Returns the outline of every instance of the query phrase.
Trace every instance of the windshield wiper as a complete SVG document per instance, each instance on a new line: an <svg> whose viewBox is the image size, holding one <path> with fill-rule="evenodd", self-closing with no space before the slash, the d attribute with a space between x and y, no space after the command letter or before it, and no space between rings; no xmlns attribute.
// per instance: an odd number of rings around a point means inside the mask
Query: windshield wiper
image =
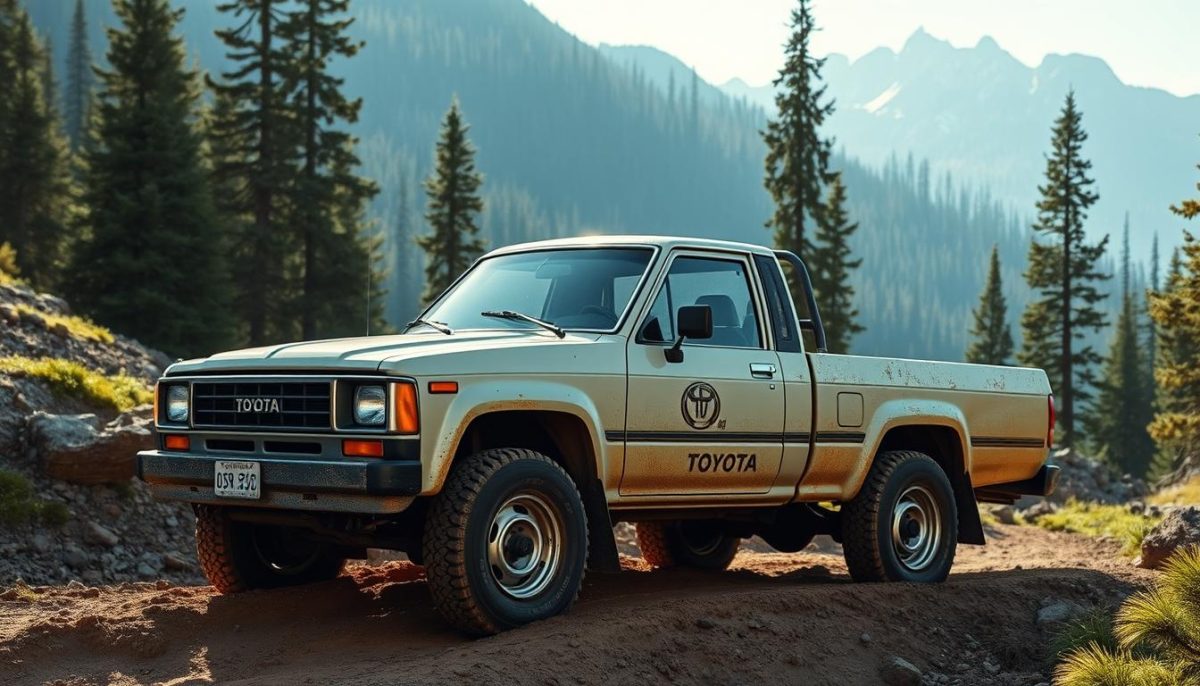
<svg viewBox="0 0 1200 686"><path fill-rule="evenodd" d="M441 322L428 320L422 318L418 318L405 325L405 331L418 325L426 325L446 335L452 335L454 332L452 328Z"/></svg>
<svg viewBox="0 0 1200 686"><path fill-rule="evenodd" d="M564 338L566 334L564 330L554 323L533 317L526 314L510 310L500 310L498 311L487 311L481 312L481 316L523 321L531 323L550 331L560 338Z"/></svg>

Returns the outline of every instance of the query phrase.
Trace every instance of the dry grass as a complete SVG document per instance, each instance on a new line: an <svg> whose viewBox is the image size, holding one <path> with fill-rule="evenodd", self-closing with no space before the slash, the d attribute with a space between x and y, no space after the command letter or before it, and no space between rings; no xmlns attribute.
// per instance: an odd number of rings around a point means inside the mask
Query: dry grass
<svg viewBox="0 0 1200 686"><path fill-rule="evenodd" d="M1164 489L1150 496L1148 502L1160 505L1200 505L1200 475L1199 475L1184 483Z"/></svg>
<svg viewBox="0 0 1200 686"><path fill-rule="evenodd" d="M0 372L36 379L45 383L56 393L77 398L92 406L124 412L134 407L151 401L153 394L141 380L125 375L108 376L94 371L80 364L63 359L51 358L36 359L16 356L0 357Z"/></svg>
<svg viewBox="0 0 1200 686"><path fill-rule="evenodd" d="M18 304L16 308L22 317L36 316L41 318L45 323L48 329L61 324L65 327L72 337L111 345L115 340L111 331L84 318L73 315L62 315L44 312L23 304Z"/></svg>
<svg viewBox="0 0 1200 686"><path fill-rule="evenodd" d="M1037 526L1053 531L1073 532L1096 537L1104 536L1116 539L1123 543L1123 552L1130 557L1139 553L1142 539L1162 518L1133 514L1125 505L1108 505L1070 500L1056 512L1042 516L1036 522Z"/></svg>

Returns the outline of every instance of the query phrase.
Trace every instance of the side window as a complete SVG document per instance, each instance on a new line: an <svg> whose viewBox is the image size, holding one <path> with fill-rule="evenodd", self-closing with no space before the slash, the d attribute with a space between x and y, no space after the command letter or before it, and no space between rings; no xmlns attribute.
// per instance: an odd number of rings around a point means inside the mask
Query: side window
<svg viewBox="0 0 1200 686"><path fill-rule="evenodd" d="M755 254L754 260L764 287L769 317L773 329L777 351L783 352L801 352L800 340L796 330L796 320L789 292L781 274L779 262L775 258Z"/></svg>
<svg viewBox="0 0 1200 686"><path fill-rule="evenodd" d="M739 261L692 257L681 257L674 260L639 335L646 342L672 342L675 337L674 326L679 308L688 305L708 305L712 311L714 333L711 339L694 343L728 347L761 348L760 324L754 308L750 285L744 264Z"/></svg>

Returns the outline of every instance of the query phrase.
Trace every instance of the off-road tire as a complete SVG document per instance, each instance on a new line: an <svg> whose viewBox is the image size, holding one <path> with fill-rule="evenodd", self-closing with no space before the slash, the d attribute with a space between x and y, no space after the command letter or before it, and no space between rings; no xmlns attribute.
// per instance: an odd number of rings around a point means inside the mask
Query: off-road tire
<svg viewBox="0 0 1200 686"><path fill-rule="evenodd" d="M308 565L284 573L268 564L256 548L253 525L231 519L226 509L218 506L195 505L197 555L202 570L212 586L223 595L258 589L283 587L329 580L338 576L344 568L345 558L332 549L322 546Z"/></svg>
<svg viewBox="0 0 1200 686"><path fill-rule="evenodd" d="M685 520L661 522L638 522L636 528L638 544L644 560L654 567L665 568L676 566L684 566L713 571L727 570L737 553L741 542L739 537L713 532L714 541L700 549L688 541L689 531L685 531L685 527L698 527L702 533L707 524L701 521Z"/></svg>
<svg viewBox="0 0 1200 686"><path fill-rule="evenodd" d="M578 596L586 570L588 551L588 529L586 513L577 486L563 468L546 456L529 449L505 448L482 451L453 465L441 492L433 500L425 520L423 551L427 581L435 606L450 625L469 635L488 635L567 612ZM509 498L521 493L535 493L559 510L562 532L561 561L544 589L526 599L509 597L494 576L488 562L487 539L496 513Z"/></svg>
<svg viewBox="0 0 1200 686"><path fill-rule="evenodd" d="M930 456L914 451L889 451L877 456L858 495L841 507L844 556L852 578L860 582L882 581L937 582L945 580L953 563L957 542L957 506L949 479L940 466ZM939 537L927 564L916 571L905 565L896 550L893 531L895 509L902 494L913 486L921 486L930 495L938 516Z"/></svg>

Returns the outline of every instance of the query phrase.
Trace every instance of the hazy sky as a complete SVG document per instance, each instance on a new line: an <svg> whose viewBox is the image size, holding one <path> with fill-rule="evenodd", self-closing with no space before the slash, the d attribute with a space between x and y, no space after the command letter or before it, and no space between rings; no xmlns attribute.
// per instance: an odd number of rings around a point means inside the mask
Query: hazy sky
<svg viewBox="0 0 1200 686"><path fill-rule="evenodd" d="M923 25L928 32L961 47L974 45L982 35L991 35L1002 47L1027 64L1035 67L1047 53L1082 53L1103 57L1125 83L1158 87L1182 95L1200 93L1200 41L1193 31L1200 25L1200 0L1149 0L1134 2L1111 0L813 0L814 14L822 31L813 44L817 52L839 52L855 58L880 45L898 49L913 31ZM773 79L780 63L788 16L796 0L527 0L549 18L589 43L646 44L661 48L696 68L701 77L718 84L738 76L755 86Z"/></svg>

